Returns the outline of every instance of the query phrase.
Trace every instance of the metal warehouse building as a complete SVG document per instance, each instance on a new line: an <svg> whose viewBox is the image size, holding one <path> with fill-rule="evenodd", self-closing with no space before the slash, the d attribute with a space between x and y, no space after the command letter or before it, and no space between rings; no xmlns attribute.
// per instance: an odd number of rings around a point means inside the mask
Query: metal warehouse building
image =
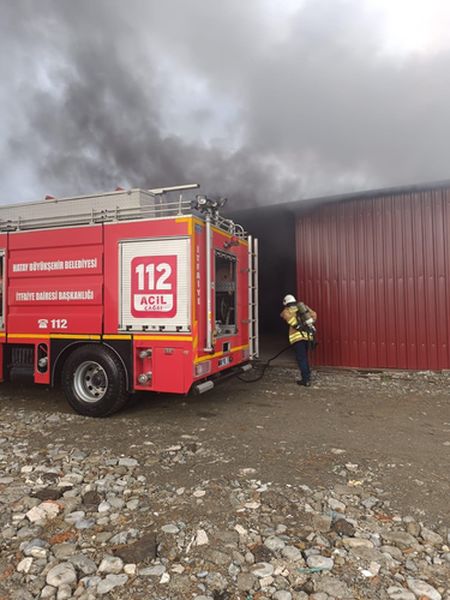
<svg viewBox="0 0 450 600"><path fill-rule="evenodd" d="M388 189L308 200L255 209L239 213L238 218L260 241L260 311L262 337L272 334L286 335L285 326L279 317L281 300L285 293L293 292L318 312L319 345L313 359L317 365L365 368L427 369L437 370L450 368L449 336L450 324L450 181L432 184Z"/></svg>

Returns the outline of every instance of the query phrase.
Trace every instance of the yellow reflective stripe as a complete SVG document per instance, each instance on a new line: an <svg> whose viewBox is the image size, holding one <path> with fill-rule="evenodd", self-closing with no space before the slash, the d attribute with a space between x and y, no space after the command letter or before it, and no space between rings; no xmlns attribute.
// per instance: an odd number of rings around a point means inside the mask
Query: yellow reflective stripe
<svg viewBox="0 0 450 600"><path fill-rule="evenodd" d="M67 334L50 334L49 337L53 339L81 339L94 340L98 340L102 339L100 335L89 335Z"/></svg>
<svg viewBox="0 0 450 600"><path fill-rule="evenodd" d="M13 334L8 334L7 337L13 339L13 338L22 339L30 338L37 339L65 339L98 340L102 339L109 340L119 340L124 339L129 340L133 337L137 340L146 340L177 341L192 341L192 336L151 335L138 335L132 336L128 334L120 335L105 335L103 336L91 334L79 334L49 333L45 334L25 333L15 333ZM5 337L6 333L0 333L0 337Z"/></svg>
<svg viewBox="0 0 450 600"><path fill-rule="evenodd" d="M290 325L294 327L297 325L298 321L296 317L294 317L296 316L292 317L287 321L289 325Z"/></svg>
<svg viewBox="0 0 450 600"><path fill-rule="evenodd" d="M8 334L8 339L65 339L70 339L93 340L100 340L102 336L98 335L94 335L72 334L40 334L29 333L25 334Z"/></svg>
<svg viewBox="0 0 450 600"><path fill-rule="evenodd" d="M134 339L136 340L165 341L183 341L192 342L192 336L158 335L133 335Z"/></svg>
<svg viewBox="0 0 450 600"><path fill-rule="evenodd" d="M13 338L21 339L24 338L46 339L50 338L49 334L36 334L30 333L32 334L8 334L8 339Z"/></svg>
<svg viewBox="0 0 450 600"><path fill-rule="evenodd" d="M305 332L296 331L294 332L289 334L289 339L290 343L293 343L297 341L308 341L312 339L312 338L309 334Z"/></svg>

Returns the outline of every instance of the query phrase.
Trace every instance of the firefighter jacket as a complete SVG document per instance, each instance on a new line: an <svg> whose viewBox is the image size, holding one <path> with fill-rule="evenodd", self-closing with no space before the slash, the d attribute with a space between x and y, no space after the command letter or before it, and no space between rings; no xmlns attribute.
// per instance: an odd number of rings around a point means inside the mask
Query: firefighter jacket
<svg viewBox="0 0 450 600"><path fill-rule="evenodd" d="M309 330L307 326L302 326L301 319L300 319L298 306L294 305L285 307L280 316L289 324L289 342L293 344L299 341L314 341L314 333ZM317 316L316 313L307 307L315 321Z"/></svg>

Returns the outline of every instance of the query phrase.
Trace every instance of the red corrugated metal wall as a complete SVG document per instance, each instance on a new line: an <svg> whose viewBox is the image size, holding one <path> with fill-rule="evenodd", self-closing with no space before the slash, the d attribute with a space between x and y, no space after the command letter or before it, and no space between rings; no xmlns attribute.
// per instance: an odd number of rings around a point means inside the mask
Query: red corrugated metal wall
<svg viewBox="0 0 450 600"><path fill-rule="evenodd" d="M366 368L450 369L449 341L450 299L449 246L450 220L450 190L431 190L325 204L298 218L296 230L298 296L318 312L319 345L314 356L315 364Z"/></svg>

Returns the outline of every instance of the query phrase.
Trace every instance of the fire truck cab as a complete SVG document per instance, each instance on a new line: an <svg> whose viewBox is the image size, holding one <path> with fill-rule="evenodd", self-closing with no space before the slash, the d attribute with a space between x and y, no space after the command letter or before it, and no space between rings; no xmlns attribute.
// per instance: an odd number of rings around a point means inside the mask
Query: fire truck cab
<svg viewBox="0 0 450 600"><path fill-rule="evenodd" d="M192 200L184 199L182 191L198 188L196 184L148 190L133 189L62 199L49 198L44 201L0 206L0 382L28 374L37 383L53 386L60 383L70 405L80 414L98 417L108 416L122 407L131 392L140 391L186 394L192 390L201 393L212 388L221 378L247 370L258 355L257 242L237 224L219 214L222 202L198 195Z"/></svg>

